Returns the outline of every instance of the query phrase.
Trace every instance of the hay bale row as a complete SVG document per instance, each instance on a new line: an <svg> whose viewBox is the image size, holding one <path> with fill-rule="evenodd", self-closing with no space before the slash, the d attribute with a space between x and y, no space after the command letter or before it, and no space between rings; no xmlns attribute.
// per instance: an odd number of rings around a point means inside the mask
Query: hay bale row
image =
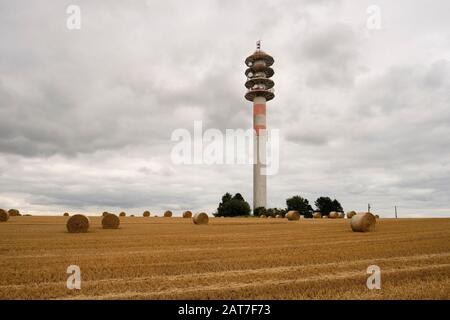
<svg viewBox="0 0 450 320"><path fill-rule="evenodd" d="M196 213L192 219L194 223L195 224L199 225L208 224L209 220L209 218L207 214L203 212L199 213Z"/></svg>
<svg viewBox="0 0 450 320"><path fill-rule="evenodd" d="M338 212L333 211L329 213L328 217L331 219L337 219L339 216Z"/></svg>
<svg viewBox="0 0 450 320"><path fill-rule="evenodd" d="M286 218L290 221L295 221L300 219L300 215L298 211L290 211L286 214Z"/></svg>
<svg viewBox="0 0 450 320"><path fill-rule="evenodd" d="M151 213L147 210L143 212L143 217L150 217Z"/></svg>
<svg viewBox="0 0 450 320"><path fill-rule="evenodd" d="M67 229L69 233L86 233L88 230L90 225L90 221L88 217L85 216L80 214L76 214L69 218L66 224Z"/></svg>
<svg viewBox="0 0 450 320"><path fill-rule="evenodd" d="M348 211L346 215L348 219L351 219L354 215L358 214L354 211L350 211L349 213Z"/></svg>
<svg viewBox="0 0 450 320"><path fill-rule="evenodd" d="M192 218L192 212L190 211L184 211L182 216L184 217L182 218Z"/></svg>
<svg viewBox="0 0 450 320"><path fill-rule="evenodd" d="M350 223L352 231L357 232L370 232L375 230L376 220L375 216L372 214L367 212L365 213L359 213L353 216Z"/></svg>
<svg viewBox="0 0 450 320"><path fill-rule="evenodd" d="M172 218L172 212L169 210L168 210L164 213L164 217L170 218L171 216Z"/></svg>
<svg viewBox="0 0 450 320"><path fill-rule="evenodd" d="M0 222L6 222L8 221L10 216L8 212L5 210L4 209L0 209Z"/></svg>
<svg viewBox="0 0 450 320"><path fill-rule="evenodd" d="M322 218L322 216L321 212L314 212L313 214L313 218L318 219Z"/></svg>
<svg viewBox="0 0 450 320"><path fill-rule="evenodd" d="M117 215L113 214L106 214L102 219L102 225L103 229L118 229L120 224L120 219Z"/></svg>

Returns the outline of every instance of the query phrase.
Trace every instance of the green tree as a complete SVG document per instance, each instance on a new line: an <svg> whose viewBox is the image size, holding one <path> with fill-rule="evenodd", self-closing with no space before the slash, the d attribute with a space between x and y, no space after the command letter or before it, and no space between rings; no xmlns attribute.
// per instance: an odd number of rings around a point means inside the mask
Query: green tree
<svg viewBox="0 0 450 320"><path fill-rule="evenodd" d="M312 218L313 210L308 200L300 196L294 196L286 200L287 207L287 211L289 211L293 210L297 211L306 218Z"/></svg>
<svg viewBox="0 0 450 320"><path fill-rule="evenodd" d="M343 212L343 209L340 203L336 199L332 200L328 197L319 197L315 202L315 207L316 205L318 212L319 210L322 214L328 216L330 212L334 211L339 212Z"/></svg>
<svg viewBox="0 0 450 320"><path fill-rule="evenodd" d="M243 197L240 193L236 193L233 197L232 199L243 201L245 201Z"/></svg>
<svg viewBox="0 0 450 320"><path fill-rule="evenodd" d="M255 216L260 216L264 214L265 216L266 212L266 209L263 207L257 207L259 208L255 208L253 214Z"/></svg>
<svg viewBox="0 0 450 320"><path fill-rule="evenodd" d="M222 202L220 203L216 214L215 212L214 216L244 216L249 215L251 211L250 206L244 199L241 194L237 193L233 198L230 193L226 193L222 198Z"/></svg>
<svg viewBox="0 0 450 320"><path fill-rule="evenodd" d="M332 203L333 210L332 211L340 212L344 212L343 208L339 202L335 198Z"/></svg>

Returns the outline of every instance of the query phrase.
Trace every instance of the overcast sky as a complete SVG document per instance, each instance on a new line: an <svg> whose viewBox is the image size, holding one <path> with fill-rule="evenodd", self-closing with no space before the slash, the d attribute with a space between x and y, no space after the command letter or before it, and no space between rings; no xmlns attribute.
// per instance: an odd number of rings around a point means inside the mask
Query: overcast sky
<svg viewBox="0 0 450 320"><path fill-rule="evenodd" d="M213 212L224 192L240 192L252 204L252 165L177 165L171 162L170 153L175 143L169 140L174 129L183 128L193 131L194 120L202 120L205 128L252 128L252 106L245 98L245 58L254 51L256 40L262 39L262 48L274 57L276 98L268 104L267 127L279 129L281 137L280 172L268 178L268 207L284 207L287 197L299 194L313 202L319 195L337 198L346 210L363 211L370 202L374 211L385 217L393 216L395 204L401 216L450 216L450 4L447 0L419 1L330 1L326 0L242 1L238 0L92 1L0 1L0 208L15 208L34 214L59 214L65 211L99 213L105 210L140 214L145 208L159 215L168 208L179 214L184 210ZM81 30L68 30L66 7L72 4L81 7ZM366 25L369 5L377 5L381 10L381 30L369 30Z"/></svg>

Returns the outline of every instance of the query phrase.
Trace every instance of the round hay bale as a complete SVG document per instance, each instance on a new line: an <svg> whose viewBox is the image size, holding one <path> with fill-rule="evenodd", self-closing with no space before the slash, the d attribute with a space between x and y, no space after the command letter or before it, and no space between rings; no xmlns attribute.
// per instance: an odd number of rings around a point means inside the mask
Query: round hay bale
<svg viewBox="0 0 450 320"><path fill-rule="evenodd" d="M0 222L5 222L9 220L9 216L10 216L8 212L6 210L2 209L0 209Z"/></svg>
<svg viewBox="0 0 450 320"><path fill-rule="evenodd" d="M20 210L14 209L10 209L9 211L8 209L9 216L12 217L17 216L21 216L20 212L18 211Z"/></svg>
<svg viewBox="0 0 450 320"><path fill-rule="evenodd" d="M267 216L263 214L263 215L260 216L260 218L267 218Z"/></svg>
<svg viewBox="0 0 450 320"><path fill-rule="evenodd" d="M172 217L172 212L169 210L168 210L164 213L164 217L168 217L168 218Z"/></svg>
<svg viewBox="0 0 450 320"><path fill-rule="evenodd" d="M380 218L379 215L375 215L375 218L378 219Z"/></svg>
<svg viewBox="0 0 450 320"><path fill-rule="evenodd" d="M83 233L88 232L89 226L90 226L90 222L89 218L83 215L79 214L75 214L68 219L66 226L69 233Z"/></svg>
<svg viewBox="0 0 450 320"><path fill-rule="evenodd" d="M286 218L290 221L295 221L300 219L300 215L298 211L290 211L286 214Z"/></svg>
<svg viewBox="0 0 450 320"><path fill-rule="evenodd" d="M318 218L322 218L322 216L321 212L314 212L313 214L313 218L318 219Z"/></svg>
<svg viewBox="0 0 450 320"><path fill-rule="evenodd" d="M151 213L148 211L144 211L143 213L143 217L150 217Z"/></svg>
<svg viewBox="0 0 450 320"><path fill-rule="evenodd" d="M351 223L350 221L351 229L355 232L370 232L375 230L376 220L375 216L373 214L366 212L368 213L359 213L355 215L351 218Z"/></svg>
<svg viewBox="0 0 450 320"><path fill-rule="evenodd" d="M325 216L322 217L322 219L328 219L329 217L325 215Z"/></svg>
<svg viewBox="0 0 450 320"><path fill-rule="evenodd" d="M130 217L134 217L136 216L132 214L131 216L130 214Z"/></svg>
<svg viewBox="0 0 450 320"><path fill-rule="evenodd" d="M108 214L102 218L102 225L103 229L118 229L120 224L120 220L119 217L114 214Z"/></svg>
<svg viewBox="0 0 450 320"><path fill-rule="evenodd" d="M106 211L102 213L103 218L104 217L110 213L108 212L106 212Z"/></svg>
<svg viewBox="0 0 450 320"><path fill-rule="evenodd" d="M69 215L68 211L67 213L66 211L63 215L64 217L68 217Z"/></svg>
<svg viewBox="0 0 450 320"><path fill-rule="evenodd" d="M208 224L209 220L209 218L207 214L203 212L199 213L196 213L192 219L195 225L196 224L200 225L203 224Z"/></svg>
<svg viewBox="0 0 450 320"><path fill-rule="evenodd" d="M183 218L192 218L192 212L190 211L187 211L183 212Z"/></svg>
<svg viewBox="0 0 450 320"><path fill-rule="evenodd" d="M274 217L270 215L269 217L268 215L268 219L272 219Z"/></svg>
<svg viewBox="0 0 450 320"><path fill-rule="evenodd" d="M124 212L120 212L119 217L126 217L126 213Z"/></svg>
<svg viewBox="0 0 450 320"><path fill-rule="evenodd" d="M339 216L338 212L333 211L329 213L329 218L331 219L335 219L339 217Z"/></svg>
<svg viewBox="0 0 450 320"><path fill-rule="evenodd" d="M358 214L354 211L349 211L351 212L347 212L347 214L346 214L348 219L351 219L354 215Z"/></svg>
<svg viewBox="0 0 450 320"><path fill-rule="evenodd" d="M342 212L337 213L339 214L339 218L341 219L345 218L345 214L346 213Z"/></svg>
<svg viewBox="0 0 450 320"><path fill-rule="evenodd" d="M276 215L275 219L276 218L279 218L277 219L283 218L282 215Z"/></svg>

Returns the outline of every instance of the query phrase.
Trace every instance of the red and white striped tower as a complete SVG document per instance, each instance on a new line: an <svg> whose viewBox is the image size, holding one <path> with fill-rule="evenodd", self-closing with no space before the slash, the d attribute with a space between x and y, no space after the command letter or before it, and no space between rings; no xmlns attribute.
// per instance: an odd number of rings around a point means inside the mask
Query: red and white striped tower
<svg viewBox="0 0 450 320"><path fill-rule="evenodd" d="M260 49L260 43L258 40L256 51L244 61L248 68L245 73L247 80L245 84L248 90L245 96L246 99L253 102L253 124L256 135L255 144L255 160L253 170L253 208L266 207L267 201L266 175L261 171L266 164L266 160L265 156L267 136L266 131L266 102L274 99L274 91L273 93L274 82L270 78L275 74L271 67L275 60L269 55Z"/></svg>

